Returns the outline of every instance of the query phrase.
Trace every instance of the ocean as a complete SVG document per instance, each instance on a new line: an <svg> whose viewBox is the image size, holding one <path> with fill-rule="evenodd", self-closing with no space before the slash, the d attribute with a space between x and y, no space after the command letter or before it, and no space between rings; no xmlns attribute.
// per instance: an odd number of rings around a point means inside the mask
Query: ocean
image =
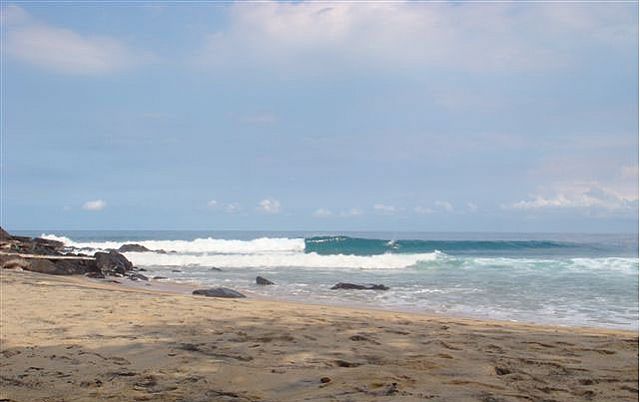
<svg viewBox="0 0 640 402"><path fill-rule="evenodd" d="M317 232L164 231L24 231L15 233L58 240L91 253L135 242L154 250L163 250L168 253L138 252L124 253L136 266L147 269L146 276L162 276L178 282L196 283L202 286L220 286L229 287L255 297L323 304L440 314L464 317L557 325L638 329L638 235L534 234L356 232L335 233ZM330 290L338 282L385 284L391 288L387 291ZM257 274L275 282L276 286L257 286L255 280Z"/></svg>

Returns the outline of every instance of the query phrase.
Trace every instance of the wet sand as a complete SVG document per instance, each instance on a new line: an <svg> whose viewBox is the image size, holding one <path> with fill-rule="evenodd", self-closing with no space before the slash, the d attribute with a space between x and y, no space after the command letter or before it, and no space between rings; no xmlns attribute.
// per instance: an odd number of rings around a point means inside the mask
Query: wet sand
<svg viewBox="0 0 640 402"><path fill-rule="evenodd" d="M583 401L638 401L638 332L526 325L412 314L246 299L231 300L206 298L159 290L90 281L81 277L61 277L25 272L1 270L1 322L0 399L14 401L304 401Z"/></svg>

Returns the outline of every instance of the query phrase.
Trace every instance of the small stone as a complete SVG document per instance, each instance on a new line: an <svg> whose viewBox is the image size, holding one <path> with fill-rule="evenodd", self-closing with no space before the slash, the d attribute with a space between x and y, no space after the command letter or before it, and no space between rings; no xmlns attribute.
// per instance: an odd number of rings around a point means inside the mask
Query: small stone
<svg viewBox="0 0 640 402"><path fill-rule="evenodd" d="M325 384L330 382L333 380L329 377L322 377L320 380L321 383Z"/></svg>

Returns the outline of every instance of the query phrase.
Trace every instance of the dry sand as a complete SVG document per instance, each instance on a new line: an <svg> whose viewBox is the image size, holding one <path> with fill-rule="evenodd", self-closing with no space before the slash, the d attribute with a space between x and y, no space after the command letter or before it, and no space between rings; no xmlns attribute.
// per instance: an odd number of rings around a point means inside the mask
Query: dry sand
<svg viewBox="0 0 640 402"><path fill-rule="evenodd" d="M638 333L632 332L536 326L441 317L245 299L225 300L126 288L121 285L96 283L83 279L4 270L1 274L1 399L15 401L136 401L420 401L638 401Z"/></svg>

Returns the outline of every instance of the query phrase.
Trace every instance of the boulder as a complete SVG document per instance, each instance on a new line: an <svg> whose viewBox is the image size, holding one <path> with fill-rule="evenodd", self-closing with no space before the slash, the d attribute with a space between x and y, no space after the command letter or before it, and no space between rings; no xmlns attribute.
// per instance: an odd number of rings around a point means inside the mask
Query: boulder
<svg viewBox="0 0 640 402"><path fill-rule="evenodd" d="M223 272L223 270L219 268L215 267L211 267L210 270L212 271Z"/></svg>
<svg viewBox="0 0 640 402"><path fill-rule="evenodd" d="M98 270L107 275L112 275L116 274L123 275L133 269L133 265L128 259L118 252L113 250L108 253L102 252L96 252L94 255L97 267Z"/></svg>
<svg viewBox="0 0 640 402"><path fill-rule="evenodd" d="M123 244L117 251L122 253L123 252L149 252L153 250L151 250L144 246L139 244Z"/></svg>
<svg viewBox="0 0 640 402"><path fill-rule="evenodd" d="M200 295L209 297L230 298L245 298L246 296L234 290L222 287L219 288L201 289L194 290L192 293L194 295Z"/></svg>
<svg viewBox="0 0 640 402"><path fill-rule="evenodd" d="M274 285L274 282L260 276L257 276L256 279L256 283L259 285Z"/></svg>
<svg viewBox="0 0 640 402"><path fill-rule="evenodd" d="M106 278L105 275L100 272L89 272L85 274L86 277L98 279L104 279Z"/></svg>
<svg viewBox="0 0 640 402"><path fill-rule="evenodd" d="M381 284L368 284L360 285L362 284L344 283L339 283L330 288L333 290L339 289L358 290L387 290L390 288Z"/></svg>

